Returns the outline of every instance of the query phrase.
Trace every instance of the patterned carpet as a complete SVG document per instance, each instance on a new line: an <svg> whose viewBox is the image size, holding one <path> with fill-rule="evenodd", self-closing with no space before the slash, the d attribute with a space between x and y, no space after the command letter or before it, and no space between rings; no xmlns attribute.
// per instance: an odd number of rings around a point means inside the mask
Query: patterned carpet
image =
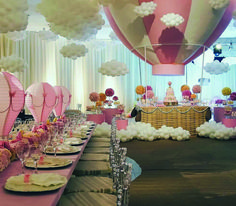
<svg viewBox="0 0 236 206"><path fill-rule="evenodd" d="M230 206L236 205L236 140L228 141L220 141L201 138L193 138L189 141L179 142L168 140L161 140L152 142L134 141L123 143L120 145L128 148L128 156L136 161L142 169L142 174L132 182L130 192L130 206L147 206L151 205L168 206Z"/></svg>

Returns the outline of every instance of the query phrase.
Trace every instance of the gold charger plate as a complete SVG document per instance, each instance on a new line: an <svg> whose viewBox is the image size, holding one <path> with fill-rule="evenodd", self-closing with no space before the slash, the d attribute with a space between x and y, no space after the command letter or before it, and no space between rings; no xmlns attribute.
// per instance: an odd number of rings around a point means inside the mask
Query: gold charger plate
<svg viewBox="0 0 236 206"><path fill-rule="evenodd" d="M65 167L72 164L72 160L63 158L51 157L47 156L45 157L44 157L43 161L39 161L38 165L37 166L38 169L56 168L58 168ZM26 160L25 165L26 167L31 168L35 168L35 166L34 162L32 158L30 158Z"/></svg>
<svg viewBox="0 0 236 206"><path fill-rule="evenodd" d="M80 138L73 137L71 138L67 138L64 143L64 144L74 146L77 146L82 145L86 142Z"/></svg>
<svg viewBox="0 0 236 206"><path fill-rule="evenodd" d="M6 190L17 192L41 192L52 191L60 188L64 186L67 182L67 178L56 173L43 173L39 174L32 174L29 179L29 183L25 183L24 180L24 175L13 176L7 179L7 180L4 187Z"/></svg>
<svg viewBox="0 0 236 206"><path fill-rule="evenodd" d="M66 154L72 154L80 152L82 148L81 146L75 146L65 145L61 145L63 146L58 146L58 150L57 148L56 154L60 155L61 153L61 155ZM49 147L47 148L45 153L48 154L54 154L53 147Z"/></svg>

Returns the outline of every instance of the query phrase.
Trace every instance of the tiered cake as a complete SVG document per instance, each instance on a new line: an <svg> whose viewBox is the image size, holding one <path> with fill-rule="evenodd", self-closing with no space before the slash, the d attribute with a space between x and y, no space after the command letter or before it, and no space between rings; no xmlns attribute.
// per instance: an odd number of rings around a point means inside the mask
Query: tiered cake
<svg viewBox="0 0 236 206"><path fill-rule="evenodd" d="M164 99L164 105L169 106L173 106L178 105L178 101L177 101L175 96L174 95L174 91L172 87L171 86L172 82L169 81L168 83L169 87L167 88L166 95Z"/></svg>

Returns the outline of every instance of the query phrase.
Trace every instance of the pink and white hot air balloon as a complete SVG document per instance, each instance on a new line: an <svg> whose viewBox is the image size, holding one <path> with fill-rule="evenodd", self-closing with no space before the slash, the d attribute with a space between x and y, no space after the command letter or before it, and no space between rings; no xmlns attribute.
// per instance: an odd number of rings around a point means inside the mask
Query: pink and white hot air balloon
<svg viewBox="0 0 236 206"><path fill-rule="evenodd" d="M56 104L56 99L57 99L55 90L54 89L50 84L43 82L41 83L37 83L33 84L27 88L25 101L26 105L32 114L36 122L45 122L48 118L49 115L52 111Z"/></svg>
<svg viewBox="0 0 236 206"><path fill-rule="evenodd" d="M66 109L69 105L71 101L71 94L70 92L66 87L62 86L55 86L54 88L56 92L57 98L57 103L53 111L55 116L59 116L63 115Z"/></svg>
<svg viewBox="0 0 236 206"><path fill-rule="evenodd" d="M152 65L152 73L155 75L184 75L184 65L190 62L200 55L203 51L204 46L209 47L213 44L225 29L232 18L232 14L236 6L236 0L227 0L223 1L219 0L148 0L135 0L131 1L121 0L113 2L109 7L105 7L105 11L111 26L124 45L140 58L144 60L146 56L147 62ZM135 11L136 6L140 6L144 2L152 2L156 3L156 7L154 10L153 14L143 17L138 15Z"/></svg>
<svg viewBox="0 0 236 206"><path fill-rule="evenodd" d="M0 137L8 136L9 132L10 132L17 117L23 107L24 107L25 95L23 87L19 80L13 75L7 72L1 72L0 75Z"/></svg>

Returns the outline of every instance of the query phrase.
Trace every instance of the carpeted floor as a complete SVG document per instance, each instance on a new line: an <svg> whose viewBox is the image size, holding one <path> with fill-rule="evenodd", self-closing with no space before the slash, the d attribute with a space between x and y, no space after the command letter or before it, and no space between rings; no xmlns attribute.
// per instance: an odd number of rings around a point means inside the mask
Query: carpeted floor
<svg viewBox="0 0 236 206"><path fill-rule="evenodd" d="M221 141L202 138L192 138L188 141L182 142L167 140L159 140L152 142L137 141L137 140L120 144L128 149L128 156L136 161L142 169L142 175L132 182L130 192L130 202L129 206L152 206L156 205L161 206L232 206L236 205L236 140L228 141Z"/></svg>

